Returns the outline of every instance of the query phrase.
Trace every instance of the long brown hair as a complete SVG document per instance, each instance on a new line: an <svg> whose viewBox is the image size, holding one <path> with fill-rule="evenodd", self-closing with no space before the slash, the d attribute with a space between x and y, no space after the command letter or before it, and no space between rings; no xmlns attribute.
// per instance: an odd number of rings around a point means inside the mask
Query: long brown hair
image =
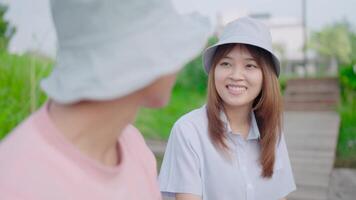
<svg viewBox="0 0 356 200"><path fill-rule="evenodd" d="M277 141L280 137L282 128L282 109L283 111L282 99L278 78L274 69L271 54L265 50L255 46L244 44L238 44L244 46L248 51L257 61L262 70L263 78L262 88L260 94L255 99L253 103L253 107L257 123L260 133L260 139L259 141L261 149L260 159L260 163L262 167L262 177L267 178L273 176L273 168L275 160L275 150ZM212 65L209 72L208 79L208 90L207 111L209 135L212 142L219 151L223 153L229 152L229 148L227 143L225 134L223 134L226 130L223 122L220 118L220 112L224 110L223 101L216 90L214 73L216 66L220 60L230 52L237 44L226 44L218 46L218 47L214 55Z"/></svg>

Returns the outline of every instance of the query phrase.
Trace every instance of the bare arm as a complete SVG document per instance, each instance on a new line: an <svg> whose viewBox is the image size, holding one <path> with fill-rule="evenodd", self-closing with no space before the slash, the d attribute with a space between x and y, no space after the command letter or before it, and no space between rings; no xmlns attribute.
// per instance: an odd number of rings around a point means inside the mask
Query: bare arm
<svg viewBox="0 0 356 200"><path fill-rule="evenodd" d="M187 194L180 193L176 194L176 200L201 200L203 199L199 196L191 194Z"/></svg>

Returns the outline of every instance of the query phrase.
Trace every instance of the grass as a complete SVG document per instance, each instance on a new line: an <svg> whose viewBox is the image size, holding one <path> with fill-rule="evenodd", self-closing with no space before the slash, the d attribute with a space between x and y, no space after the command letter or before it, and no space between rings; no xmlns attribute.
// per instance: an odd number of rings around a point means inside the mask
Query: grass
<svg viewBox="0 0 356 200"><path fill-rule="evenodd" d="M341 120L337 150L335 164L336 167L341 167L356 168L356 111L356 99L353 100L353 105L351 104L341 106L339 110Z"/></svg>
<svg viewBox="0 0 356 200"><path fill-rule="evenodd" d="M0 139L4 138L13 128L39 107L46 101L46 97L39 87L39 83L41 79L49 74L53 62L39 57L27 55L22 56L12 55L4 51L0 51L0 135ZM142 109L139 114L135 123L142 132L146 138L155 139L167 139L173 124L180 116L189 111L202 105L205 98L203 93L196 88L190 89L185 89L187 82L181 83L185 79L181 76L185 76L187 70L183 70L178 77L178 84L174 87L171 100L169 106L164 108L155 110L151 109Z"/></svg>
<svg viewBox="0 0 356 200"><path fill-rule="evenodd" d="M338 167L343 167L356 168L356 74L353 64L348 66L342 66L339 71L339 77L341 89L341 100L342 104L339 106L339 110L341 121L339 133L338 143L336 155L335 166Z"/></svg>
<svg viewBox="0 0 356 200"><path fill-rule="evenodd" d="M48 60L42 59L27 55L21 56L11 55L4 51L0 51L0 128L0 140L20 122L32 112L35 110L45 101L46 97L40 90L38 84L40 79L48 74L50 70L52 62Z"/></svg>

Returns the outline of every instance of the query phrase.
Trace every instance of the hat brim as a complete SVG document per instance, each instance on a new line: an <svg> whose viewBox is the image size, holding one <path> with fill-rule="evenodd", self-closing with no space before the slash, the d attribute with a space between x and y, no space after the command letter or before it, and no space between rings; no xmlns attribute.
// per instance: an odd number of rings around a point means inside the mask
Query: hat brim
<svg viewBox="0 0 356 200"><path fill-rule="evenodd" d="M87 43L85 47L79 52L76 46L59 46L56 66L50 76L41 82L41 87L47 94L51 98L61 103L66 104L74 103L83 100L109 100L122 97L134 92L147 86L160 77L177 71L180 69L203 49L206 44L210 29L210 25L208 19L197 15L189 15L181 16L173 14L167 16L161 20L149 27L143 27L141 32L136 32L124 38L113 34L108 43L103 41ZM183 35L181 30L185 30Z"/></svg>
<svg viewBox="0 0 356 200"><path fill-rule="evenodd" d="M248 39L247 38L245 39L238 37L240 38L231 38L227 40L222 42L218 42L218 43L211 46L206 49L203 54L203 63L205 71L208 74L212 65L213 57L218 47L225 44L245 44L254 46L265 50L271 54L274 66L275 74L276 72L277 77L279 77L280 71L280 63L278 58L271 50L264 48L262 48L258 41L251 41Z"/></svg>

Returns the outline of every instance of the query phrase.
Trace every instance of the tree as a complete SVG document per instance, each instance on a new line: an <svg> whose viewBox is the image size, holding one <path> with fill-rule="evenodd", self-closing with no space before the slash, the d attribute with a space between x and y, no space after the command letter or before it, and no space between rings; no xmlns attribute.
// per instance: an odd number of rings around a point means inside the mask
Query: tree
<svg viewBox="0 0 356 200"><path fill-rule="evenodd" d="M351 48L352 46L351 59L353 64L356 64L356 33L354 32L352 32L351 35Z"/></svg>
<svg viewBox="0 0 356 200"><path fill-rule="evenodd" d="M0 4L0 50L7 49L9 42L11 38L14 34L15 32L15 28L9 24L9 22L4 19L4 16L8 8L7 6Z"/></svg>
<svg viewBox="0 0 356 200"><path fill-rule="evenodd" d="M352 57L356 50L352 48L352 43L355 38L351 30L350 25L346 22L341 22L331 25L327 26L320 31L312 33L311 38L309 44L310 48L314 49L320 55L330 59L331 60L335 59L340 64L347 64L352 61Z"/></svg>

